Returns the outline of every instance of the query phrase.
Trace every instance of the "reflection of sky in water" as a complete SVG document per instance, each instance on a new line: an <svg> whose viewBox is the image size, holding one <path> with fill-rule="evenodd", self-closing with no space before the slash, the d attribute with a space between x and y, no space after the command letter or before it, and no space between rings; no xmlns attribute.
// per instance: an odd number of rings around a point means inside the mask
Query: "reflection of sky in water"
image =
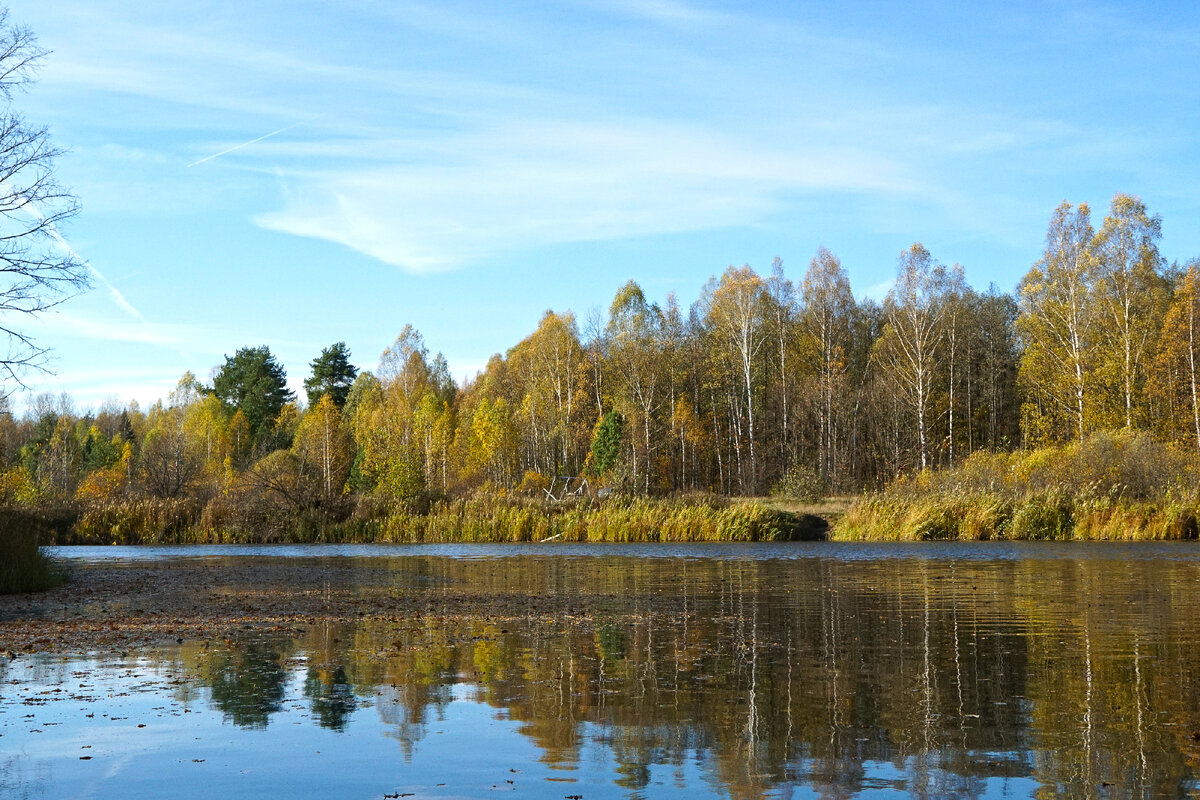
<svg viewBox="0 0 1200 800"><path fill-rule="evenodd" d="M499 560L531 556L561 558L631 557L674 560L683 559L786 560L809 559L830 559L840 561L876 561L882 558L983 561L1100 558L1126 560L1162 559L1200 561L1200 551L1190 542L1151 541L1147 542L877 542L873 543L839 542L742 543L732 542L690 543L625 543L395 544L96 546L71 546L46 548L57 557L70 561L151 561L175 559L248 556L286 558L332 557L337 558L452 558L456 560Z"/></svg>
<svg viewBox="0 0 1200 800"><path fill-rule="evenodd" d="M1127 547L983 546L921 549L851 546L820 551L805 547L775 558L776 548L688 548L647 559L631 548L582 548L571 558L547 558L542 550L463 551L467 558L448 558L443 550L393 549L381 560L355 548L303 550L313 570L354 555L355 591L416 592L429 606L411 618L316 622L298 637L268 631L227 642L193 641L123 660L67 660L53 655L0 660L0 797L364 797L413 792L412 797L483 797L507 791L530 797L886 797L1181 796L1197 791L1200 739L1200 549L1172 546L1131 550ZM457 603L464 591L473 599L466 612ZM169 558L155 549L136 558Z"/></svg>
<svg viewBox="0 0 1200 800"><path fill-rule="evenodd" d="M116 664L19 659L8 667L0 714L4 756L0 756L0 797L142 798L183 797L377 797L398 792L414 792L413 797L479 797L498 792L518 792L522 796L556 798L584 792L587 797L626 797L630 792L616 784L621 777L600 729L584 729L579 764L573 769L541 762L538 748L505 713L478 701L476 688L462 683L449 688L444 705L415 725L391 687L382 687L370 698L360 698L340 731L320 726L305 688L307 672L301 664L291 667L284 678L282 695L267 727L239 726L215 705L212 692L189 681L181 684L150 660ZM705 784L698 760L652 767L646 792L656 797L721 795ZM86 702L83 697L103 698L98 702Z"/></svg>

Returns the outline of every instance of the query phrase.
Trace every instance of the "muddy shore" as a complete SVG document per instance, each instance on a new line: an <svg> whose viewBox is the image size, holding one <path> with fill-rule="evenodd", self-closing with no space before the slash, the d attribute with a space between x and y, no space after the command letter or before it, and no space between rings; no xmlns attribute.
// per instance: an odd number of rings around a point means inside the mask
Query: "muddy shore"
<svg viewBox="0 0 1200 800"><path fill-rule="evenodd" d="M255 559L186 559L158 562L73 564L69 582L45 592L0 597L0 655L11 657L35 653L126 653L141 648L187 641L228 639L256 632L275 631L299 636L311 625L373 620L401 623L432 616L477 617L490 620L544 616L560 620L569 614L573 625L589 625L589 608L609 604L612 594L582 595L574 592L565 607L563 598L436 579L398 579L396 570L351 560L314 563L295 559L259 558Z"/></svg>

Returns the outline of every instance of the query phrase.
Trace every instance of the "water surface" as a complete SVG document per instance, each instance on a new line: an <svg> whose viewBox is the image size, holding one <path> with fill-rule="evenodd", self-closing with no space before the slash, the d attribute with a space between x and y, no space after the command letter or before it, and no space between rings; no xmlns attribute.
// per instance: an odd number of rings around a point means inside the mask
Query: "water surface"
<svg viewBox="0 0 1200 800"><path fill-rule="evenodd" d="M250 565L307 604L300 625L257 626L165 645L81 654L24 653L0 660L0 797L485 797L501 791L527 797L1200 797L1200 549L1185 545L976 544L874 545L814 543L781 545L62 548L78 572L136 570L139 564L216 576ZM262 600L263 585L243 579L211 587L212 594ZM351 612L337 603L334 586L360 599Z"/></svg>

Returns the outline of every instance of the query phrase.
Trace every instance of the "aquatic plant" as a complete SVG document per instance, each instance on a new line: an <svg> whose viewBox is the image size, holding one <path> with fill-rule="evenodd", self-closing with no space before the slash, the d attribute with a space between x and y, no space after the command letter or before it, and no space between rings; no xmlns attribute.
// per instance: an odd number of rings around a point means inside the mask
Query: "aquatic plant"
<svg viewBox="0 0 1200 800"><path fill-rule="evenodd" d="M65 574L62 568L46 555L39 543L39 532L42 527L32 515L6 510L0 513L0 594L8 594L43 590L63 582Z"/></svg>
<svg viewBox="0 0 1200 800"><path fill-rule="evenodd" d="M138 497L115 499L87 506L74 523L64 543L77 544L181 544L208 538L195 535L195 529L199 527L202 505L192 498L168 498Z"/></svg>
<svg viewBox="0 0 1200 800"><path fill-rule="evenodd" d="M425 507L402 504L364 503L344 519L330 518L319 509L304 509L266 519L251 519L217 499L202 507L194 501L143 498L114 501L87 508L57 541L74 544L155 544L288 542L311 543L374 542L539 542L547 540L577 542L787 541L822 537L827 524L818 517L771 508L754 501L731 501L709 495L695 495L680 499L616 498L603 502L559 502L517 497L478 497L434 502Z"/></svg>

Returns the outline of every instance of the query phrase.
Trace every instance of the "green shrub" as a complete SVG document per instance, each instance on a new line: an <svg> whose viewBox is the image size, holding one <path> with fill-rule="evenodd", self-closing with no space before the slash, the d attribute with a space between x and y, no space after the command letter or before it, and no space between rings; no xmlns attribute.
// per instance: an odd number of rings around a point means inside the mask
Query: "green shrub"
<svg viewBox="0 0 1200 800"><path fill-rule="evenodd" d="M793 464L775 486L771 489L771 495L783 499L804 503L813 503L822 499L829 493L825 482L815 469L806 464Z"/></svg>
<svg viewBox="0 0 1200 800"><path fill-rule="evenodd" d="M1013 516L1011 526L1011 537L1017 539L1036 539L1063 540L1071 538L1074 528L1074 522L1071 502L1066 497L1053 495L1040 495L1028 499L1017 507Z"/></svg>

